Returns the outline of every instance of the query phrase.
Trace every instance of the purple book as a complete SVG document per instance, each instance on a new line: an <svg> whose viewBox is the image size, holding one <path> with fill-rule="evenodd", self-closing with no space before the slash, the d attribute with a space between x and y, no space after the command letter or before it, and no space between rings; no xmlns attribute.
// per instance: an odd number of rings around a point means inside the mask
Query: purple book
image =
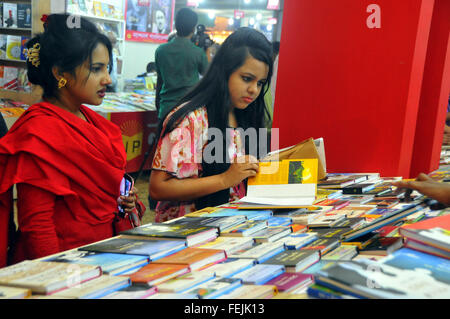
<svg viewBox="0 0 450 319"><path fill-rule="evenodd" d="M287 292L292 291L313 281L313 276L309 274L297 273L287 273L287 272L280 275L265 283L267 285L275 285L280 292Z"/></svg>

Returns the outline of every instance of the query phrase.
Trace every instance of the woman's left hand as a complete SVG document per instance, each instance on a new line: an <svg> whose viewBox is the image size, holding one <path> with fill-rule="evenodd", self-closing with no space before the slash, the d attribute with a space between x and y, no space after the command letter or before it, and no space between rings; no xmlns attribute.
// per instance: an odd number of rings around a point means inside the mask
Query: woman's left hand
<svg viewBox="0 0 450 319"><path fill-rule="evenodd" d="M135 187L133 187L128 196L123 196L123 195L118 198L118 204L123 207L123 208L126 213L130 213L136 206L137 197L136 195L138 191Z"/></svg>

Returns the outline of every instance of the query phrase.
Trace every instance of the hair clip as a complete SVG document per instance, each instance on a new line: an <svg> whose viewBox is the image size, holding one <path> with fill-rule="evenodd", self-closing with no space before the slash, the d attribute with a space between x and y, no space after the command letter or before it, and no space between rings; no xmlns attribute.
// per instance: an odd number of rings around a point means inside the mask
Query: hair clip
<svg viewBox="0 0 450 319"><path fill-rule="evenodd" d="M44 14L43 14L40 20L43 22L44 28L48 26L48 15Z"/></svg>
<svg viewBox="0 0 450 319"><path fill-rule="evenodd" d="M40 52L40 45L39 43L35 43L32 48L26 49L23 50L23 52L26 56L28 61L30 61L31 62L33 66L38 67L40 64L39 54Z"/></svg>

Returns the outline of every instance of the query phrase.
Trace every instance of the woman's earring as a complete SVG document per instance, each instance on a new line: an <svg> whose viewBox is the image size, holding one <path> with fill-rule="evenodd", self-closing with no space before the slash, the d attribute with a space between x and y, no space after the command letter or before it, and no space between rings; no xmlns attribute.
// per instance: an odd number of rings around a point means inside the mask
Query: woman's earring
<svg viewBox="0 0 450 319"><path fill-rule="evenodd" d="M66 79L62 77L58 82L58 88L60 89L66 85L67 81Z"/></svg>

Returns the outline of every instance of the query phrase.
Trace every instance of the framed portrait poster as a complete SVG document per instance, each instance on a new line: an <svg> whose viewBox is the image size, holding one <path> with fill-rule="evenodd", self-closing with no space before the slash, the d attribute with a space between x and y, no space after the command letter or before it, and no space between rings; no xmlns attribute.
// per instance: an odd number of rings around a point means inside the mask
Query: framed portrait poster
<svg viewBox="0 0 450 319"><path fill-rule="evenodd" d="M172 31L173 25L175 2L175 0L126 0L125 13L126 28L125 37L125 41L148 42L163 43L167 41L169 33Z"/></svg>

